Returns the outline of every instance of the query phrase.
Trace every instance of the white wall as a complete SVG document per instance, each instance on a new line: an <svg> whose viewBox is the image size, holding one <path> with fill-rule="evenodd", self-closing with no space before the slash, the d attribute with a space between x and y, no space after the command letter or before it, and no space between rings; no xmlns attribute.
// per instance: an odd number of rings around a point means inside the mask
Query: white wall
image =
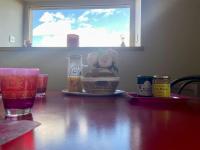
<svg viewBox="0 0 200 150"><path fill-rule="evenodd" d="M78 54L82 55L84 60L84 65L85 63L85 59L88 53L92 51L97 51L104 49L104 50L108 48L83 48L79 49L71 48L0 48L0 67L39 67L42 73L46 73L49 74L49 84L48 88L52 90L57 90L61 91L64 88L66 88L67 82L67 61L66 57L72 54ZM132 57L136 54L143 53L143 51L139 49L135 48L118 48L119 54L120 55L119 62L120 78L121 76L120 88L123 89L129 90L133 90L135 85L134 84L135 77L131 74L135 73L131 71L132 69ZM128 71L130 70L131 72Z"/></svg>
<svg viewBox="0 0 200 150"><path fill-rule="evenodd" d="M17 0L0 0L0 47L9 47L22 46L23 40L22 41L23 32L22 34L23 24L23 5L21 1ZM13 35L15 38L15 43L9 43L9 35Z"/></svg>
<svg viewBox="0 0 200 150"><path fill-rule="evenodd" d="M180 76L186 74L200 74L199 55L200 57L200 16L199 18L200 10L200 1L198 0L160 0L143 0L142 7L142 43L145 48L145 52L142 56L141 68L147 68L145 69L141 69L141 73L148 73L157 74L155 73L164 74L168 74L172 76Z"/></svg>
<svg viewBox="0 0 200 150"><path fill-rule="evenodd" d="M200 20L199 16L200 12L200 1L198 0L142 0L142 44L144 47L144 51L139 51L120 49L120 64L119 66L121 79L120 88L126 90L131 91L136 90L136 76L139 74L152 75L157 74L164 75L168 75L174 78L186 75L200 74ZM20 49L6 51L8 49L0 49L5 51L0 51L0 66L33 66L40 67L42 71L50 75L50 83L49 88L60 90L66 86L66 80L64 75L66 70L66 61L65 57L71 52L78 53L87 54L87 48L73 51L63 48L34 48L36 49L18 50Z"/></svg>

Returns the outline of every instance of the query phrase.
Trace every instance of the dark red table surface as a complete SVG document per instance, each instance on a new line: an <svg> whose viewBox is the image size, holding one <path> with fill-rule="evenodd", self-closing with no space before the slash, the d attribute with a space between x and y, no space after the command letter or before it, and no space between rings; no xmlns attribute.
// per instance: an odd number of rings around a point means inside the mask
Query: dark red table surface
<svg viewBox="0 0 200 150"><path fill-rule="evenodd" d="M109 97L88 97L66 96L59 92L48 92L46 98L37 98L31 115L25 117L25 119L32 119L41 123L41 125L30 132L20 137L1 146L0 150L131 150L129 149L138 150L200 150L200 99L190 99L175 101L177 100L157 99L143 99L135 98L131 99L123 96ZM0 115L1 119L4 118L2 102L0 99Z"/></svg>

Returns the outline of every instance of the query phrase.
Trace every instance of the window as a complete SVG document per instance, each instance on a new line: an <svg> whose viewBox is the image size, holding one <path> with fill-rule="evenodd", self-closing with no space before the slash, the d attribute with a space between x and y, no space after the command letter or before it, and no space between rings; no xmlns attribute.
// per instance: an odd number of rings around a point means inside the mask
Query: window
<svg viewBox="0 0 200 150"><path fill-rule="evenodd" d="M68 2L58 2L60 3L52 2L43 2L45 3L37 2L29 2L26 7L29 11L30 15L27 16L29 21L26 25L25 29L29 31L28 34L24 35L25 39L31 39L33 47L64 47L68 46L67 42L67 38L69 34L74 34L78 36L79 42L79 47L106 47L135 46L139 36L134 35L140 33L134 31L140 29L136 24L135 20L137 19L134 7L135 6L133 2L135 0L124 0L121 3L120 0L111 0L108 4L108 2L94 2L89 3L90 0L86 0L78 5L74 1ZM135 40L135 36L137 39Z"/></svg>
<svg viewBox="0 0 200 150"><path fill-rule="evenodd" d="M130 12L130 8L116 8L112 9L68 9L37 10L32 10L32 41L33 47L50 47L54 46L59 47L64 47L68 46L67 43L67 34L75 34L79 36L79 46L82 47L92 46L93 47L107 47L111 46L118 47L123 44L129 46Z"/></svg>

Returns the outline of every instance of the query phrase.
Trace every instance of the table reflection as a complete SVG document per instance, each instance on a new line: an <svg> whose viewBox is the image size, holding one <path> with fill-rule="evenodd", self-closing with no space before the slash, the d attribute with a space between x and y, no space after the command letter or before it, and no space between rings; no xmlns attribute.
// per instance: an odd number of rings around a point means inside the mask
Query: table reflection
<svg viewBox="0 0 200 150"><path fill-rule="evenodd" d="M32 113L29 113L29 114L15 117L11 117L5 116L5 120L19 121L20 120L29 120L33 121L33 117Z"/></svg>
<svg viewBox="0 0 200 150"><path fill-rule="evenodd" d="M77 97L68 97L63 100L62 106L55 101L51 104L47 102L49 109L44 114L42 110L36 113L41 113L34 118L39 121L42 120L42 125L35 130L36 136L37 138L36 145L44 146L51 149L56 148L58 149L64 147L75 149L130 149L129 146L130 133L131 133L129 118L126 111L123 110L123 105L119 105L116 99L106 100L101 99L94 101L94 99L86 98L88 99ZM52 146L46 146L50 144Z"/></svg>
<svg viewBox="0 0 200 150"><path fill-rule="evenodd" d="M83 149L87 149L87 145L91 149L96 149L94 148L103 149L117 149L129 149L130 127L129 119L125 111L121 113L123 105L118 105L115 99L105 102L104 100L98 101L98 100L94 102L94 99L87 98L85 102L83 97L81 101L79 97L79 99L73 100L66 99L68 102L66 106L66 130L67 134L66 135L68 139L76 141L76 144L81 145ZM71 141L66 140L66 144L72 144ZM94 143L95 147L91 147L90 143ZM108 143L116 143L112 145ZM126 147L123 146L126 145ZM76 149L76 147L73 148Z"/></svg>
<svg viewBox="0 0 200 150"><path fill-rule="evenodd" d="M45 107L47 100L47 99L46 95L42 96L36 96L34 103L33 109L36 109L38 111L43 111Z"/></svg>

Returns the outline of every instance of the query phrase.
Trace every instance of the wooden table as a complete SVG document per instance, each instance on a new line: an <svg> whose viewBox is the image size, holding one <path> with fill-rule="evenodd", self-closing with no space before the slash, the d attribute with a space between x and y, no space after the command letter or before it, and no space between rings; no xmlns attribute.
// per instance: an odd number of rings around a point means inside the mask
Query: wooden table
<svg viewBox="0 0 200 150"><path fill-rule="evenodd" d="M196 100L189 102L177 104L179 103L144 103L138 99L131 99L122 96L110 97L88 97L66 96L59 92L48 92L46 98L47 99L38 98L35 103L32 114L32 116L26 117L42 123L41 125L30 132L8 143L1 146L0 150L131 150L129 149L138 150L200 150L200 101Z"/></svg>

